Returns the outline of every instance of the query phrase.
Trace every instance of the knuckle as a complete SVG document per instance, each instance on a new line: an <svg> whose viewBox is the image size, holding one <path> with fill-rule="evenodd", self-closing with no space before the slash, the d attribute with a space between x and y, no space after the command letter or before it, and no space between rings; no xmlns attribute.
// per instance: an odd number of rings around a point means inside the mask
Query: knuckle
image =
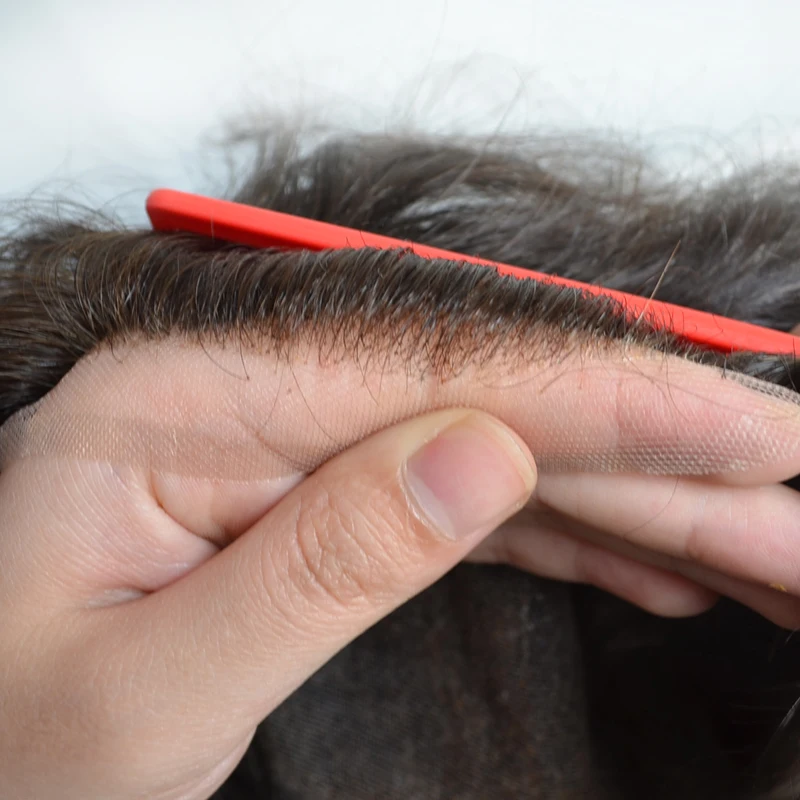
<svg viewBox="0 0 800 800"><path fill-rule="evenodd" d="M401 514L397 500L389 486L369 486L367 491L356 491L351 478L347 484L335 483L301 500L296 519L296 529L289 560L291 581L313 598L333 603L341 607L349 607L364 601L373 602L392 593L396 588L409 561L411 548L404 531L412 522ZM361 504L353 498L364 498Z"/></svg>
<svg viewBox="0 0 800 800"><path fill-rule="evenodd" d="M713 535L709 535L709 531L725 531L721 541L731 541L731 537L736 527L736 520L731 507L721 507L713 506L709 508L707 496L701 496L692 510L688 520L685 535L683 557L691 562L717 568L714 543L717 537Z"/></svg>

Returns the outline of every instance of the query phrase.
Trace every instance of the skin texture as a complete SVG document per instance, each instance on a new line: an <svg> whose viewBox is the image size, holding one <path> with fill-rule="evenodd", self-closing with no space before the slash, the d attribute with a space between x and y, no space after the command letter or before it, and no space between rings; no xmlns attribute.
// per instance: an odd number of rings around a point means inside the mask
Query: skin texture
<svg viewBox="0 0 800 800"><path fill-rule="evenodd" d="M4 492L20 499L3 531L10 580L4 582L4 606L15 607L7 595L22 584L36 611L19 614L3 635L4 735L2 773L4 789L20 797L207 797L241 757L257 723L352 636L441 574L494 526L524 503L536 474L528 452L510 432L484 417L454 412L420 419L386 432L327 465L280 502L243 537L214 558L195 544L193 564L188 535L154 502L133 475L120 475L95 464L30 464L4 473ZM97 501L80 529L81 539L46 555L62 561L32 563L37 548L20 548L18 518L25 516L37 532L43 515L52 530L75 524L66 512L77 491L91 493ZM18 490L39 481L51 487L48 501L37 515ZM365 515L362 497L355 506L340 490L355 474L363 475L362 490L372 513ZM475 481L479 462L493 466L491 483ZM120 584L151 592L136 599L115 589ZM129 541L139 531L151 537L147 547ZM143 664L150 664L145 684L138 684ZM146 586L134 576L139 572L157 585ZM43 747L50 753L49 767L40 762ZM111 530L117 526L126 532L115 540ZM171 746L181 732L182 747ZM460 478L455 485L440 477ZM362 458L354 472L353 456ZM99 610L92 598L105 601Z"/></svg>
<svg viewBox="0 0 800 800"><path fill-rule="evenodd" d="M774 526L773 519L790 520L797 509L795 493L770 483L791 477L800 467L800 409L784 400L764 398L705 367L642 352L622 351L615 362L611 356L549 365L538 363L511 373L488 364L447 381L413 376L400 365L371 374L355 364L339 361L329 369L318 365L317 354L295 357L289 366L269 356L169 342L106 350L78 365L50 396L21 438L30 452L43 456L54 448L52 432L62 427L70 436L57 447L57 454L98 449L97 456L133 467L149 467L149 482L160 506L179 524L224 546L266 512L277 498L338 452L399 419L434 409L467 406L491 412L517 431L536 456L543 478L524 525L515 524L474 557L498 560L507 548L535 572L575 581L583 568L594 581L660 613L681 614L699 610L711 597L653 568L633 569L630 544L652 549L653 535L663 556L639 554L653 565L690 573L701 564L711 571L701 580L791 627L796 619L795 601L768 588L776 582L789 586L791 596L800 592L793 576L792 525ZM567 558L564 550L575 546L567 530L571 521L597 521L597 532L621 533L627 541L612 545L619 558L586 544ZM668 474L684 461L689 473L682 484L671 477L611 478L581 469L606 463L618 473L641 468ZM542 527L553 541L544 549L529 531ZM748 527L720 526L726 520L753 520ZM147 452L138 451L144 431L152 445ZM256 471L257 480L242 481L243 468ZM601 496L581 505L581 497L599 489ZM586 417L580 428L563 424L579 416ZM608 580L609 560L617 575L618 586ZM642 506L631 506L631 491L642 498ZM592 565L591 557L602 558L602 569ZM168 411L156 398L170 397ZM773 508L769 517L757 511L764 506ZM208 455L223 450L225 462ZM642 460L642 440L651 441ZM232 471L234 480L225 480L223 469Z"/></svg>
<svg viewBox="0 0 800 800"><path fill-rule="evenodd" d="M5 642L9 740L2 773L20 796L137 796L207 796L232 770L259 722L342 646L470 553L474 561L510 564L546 578L593 584L658 613L677 617L705 610L722 593L787 628L797 626L796 493L781 483L800 473L800 408L792 389L795 364L753 353L729 359L691 349L655 331L624 324L612 305L497 277L484 270L390 253L258 254L216 243L62 221L20 230L3 249L0 397L5 425L0 436L5 616L17 621ZM530 157L444 145L383 140L331 145L305 158L287 158L288 139L263 140L262 160L237 198L541 269L641 292L681 239L688 256L661 281L665 298L787 328L794 322L793 199L782 187L705 195L696 205L676 195L555 178ZM627 711L656 700L668 678L626 662L596 644L610 617L615 639L638 638L639 620L602 603L562 621L594 659L589 675L599 682L610 669L629 676L628 689L603 716L591 694L542 706L522 683L507 710L500 692L470 716L469 730L502 730L497 762L485 763L480 738L440 749L450 774L428 776L422 751L408 762L402 780L423 782L398 796L486 796L490 779L496 796L694 796L757 790L739 780L749 756L725 761L726 741L689 742L699 765L679 788L669 733L623 777L641 730ZM341 763L327 776L311 730L290 759L280 749L314 709L314 682L269 718L245 763L228 785L236 797L268 796L279 784L301 796L384 796L386 774L364 789ZM469 634L485 633L478 659L459 672L461 708L507 645L487 638L492 627L523 643L526 637L504 619L539 587L485 568L452 577L410 609L390 641L412 641L429 598L454 597L435 618L452 621L462 639L444 647L455 666ZM519 484L473 433L431 451L421 472L441 482L433 489L409 490L409 456L442 429L442 416L410 418L454 406L481 409L494 418L508 457L537 465ZM523 674L580 672L580 655L567 647L560 663L545 662L544 654L563 631L530 642L543 660ZM677 713L690 682L670 687L676 736L704 720L702 703ZM318 678L341 694L347 651ZM541 737L565 752L541 758L519 746ZM459 619L457 610L482 594L495 597L492 607ZM682 652L653 620L662 662ZM37 726L28 723L59 697L75 698ZM453 545L453 519L478 526ZM604 719L620 729L606 741L591 730ZM542 620L564 604L555 595L535 612ZM781 783L786 759L766 771L769 786ZM767 721L739 752L762 748ZM51 771L34 767L43 748L54 754ZM395 695L423 694L411 676ZM432 500L453 499L439 523ZM767 292L772 274L781 275L781 294ZM751 273L761 274L764 291L750 292ZM724 286L724 292L704 293L702 281ZM484 538L527 499L524 510Z"/></svg>

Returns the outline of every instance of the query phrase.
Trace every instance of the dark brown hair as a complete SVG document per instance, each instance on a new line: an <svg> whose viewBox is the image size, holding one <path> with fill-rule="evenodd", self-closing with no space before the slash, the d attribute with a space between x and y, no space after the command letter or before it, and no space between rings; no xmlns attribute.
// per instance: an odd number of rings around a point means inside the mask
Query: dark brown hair
<svg viewBox="0 0 800 800"><path fill-rule="evenodd" d="M449 701L469 705L466 720L440 712L438 736L415 732L440 762L419 753L382 771L379 764L398 739L360 741L372 760L360 785L318 721L303 723L304 715L335 706L334 695L355 682L363 702L348 707L349 722L336 726L346 756L359 748L358 730L377 721L366 705L370 685L380 688L377 666L366 683L351 676L357 669L344 653L272 717L220 797L412 797L414 770L436 773L444 797L485 797L494 780L508 782L491 790L496 797L755 797L766 791L784 798L798 736L789 729L770 739L794 702L797 655L777 629L729 603L694 621L657 620L596 594L489 568L463 567L364 639L362 652L397 651L396 642L429 641L463 677L450 688ZM504 279L480 267L419 259L406 253L361 251L297 252L254 251L196 237L127 229L115 221L79 213L54 219L27 218L0 244L0 422L47 394L81 357L101 345L132 336L181 336L254 342L288 354L296 340L310 338L330 355L365 351L376 358L390 351L444 375L503 350L522 359L625 340L758 376L794 389L797 363L757 353L725 359L624 320L613 303L546 286ZM238 201L407 239L640 294L658 289L658 298L784 330L800 322L800 177L794 169L771 167L710 185L673 184L650 172L642 160L595 142L524 140L491 143L388 136L332 136L310 146L281 132L242 136L256 157L232 197ZM546 653L529 668L550 687L535 695L522 666L504 677L518 693L509 701L489 691L483 703L467 703L495 657L517 657L494 628L521 640L515 613L533 596L542 597L534 645ZM489 741L500 753L479 769L496 773L492 780L464 761L448 727L504 725L514 737ZM463 664L457 658L478 630L491 631ZM418 671L405 674L405 693L424 691ZM452 614L462 639L451 642L440 622ZM577 689L567 697L552 687L568 673ZM419 720L431 709L414 706L407 716ZM397 735L413 736L398 717ZM491 609L481 604L477 596L494 598ZM535 739L541 753L525 756Z"/></svg>
<svg viewBox="0 0 800 800"><path fill-rule="evenodd" d="M285 253L251 250L195 237L128 230L111 220L87 213L86 218L28 219L0 244L0 422L53 387L76 360L103 342L139 333L151 338L177 333L218 338L259 336L281 350L303 335L332 348L368 348L384 353L390 339L437 370L450 370L503 349L527 358L564 349L567 334L582 333L581 342L624 338L697 360L722 364L790 387L794 364L755 354L727 360L681 344L640 324L627 324L612 303L530 282L507 281L478 266L421 260L408 254L355 251ZM779 180L755 174L697 194L643 189L626 174L641 164L622 159L586 176L559 177L543 169L534 147L484 147L386 137L333 139L304 157L290 158L292 139L278 135L257 140L259 163L233 198L246 203L426 243L645 295L658 286L659 299L786 330L795 325L800 294L798 204L786 173Z"/></svg>

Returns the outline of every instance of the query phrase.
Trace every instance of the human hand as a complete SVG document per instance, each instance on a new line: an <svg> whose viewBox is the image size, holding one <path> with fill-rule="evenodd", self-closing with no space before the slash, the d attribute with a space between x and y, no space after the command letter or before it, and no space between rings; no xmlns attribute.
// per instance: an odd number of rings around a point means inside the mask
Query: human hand
<svg viewBox="0 0 800 800"><path fill-rule="evenodd" d="M595 582L661 613L694 613L723 590L787 625L798 620L794 493L774 483L800 472L800 412L796 406L677 359L641 357L557 365L508 373L469 372L448 382L410 379L406 371L370 373L354 364L323 368L313 359L286 366L261 355L246 358L246 373L239 353L170 344L104 351L81 362L25 423L8 426L0 488L0 608L5 623L0 634L0 781L5 794L16 797L205 797L222 782L244 751L257 723L343 645L473 551L473 558L504 561L560 578ZM449 450L437 439L419 463L441 497L452 493L451 521L437 525L410 492L404 462L443 429L456 438ZM478 414L446 410L386 428L408 415L459 404L487 410L517 431L519 439ZM529 448L546 468L528 508L487 539L483 538L524 502L535 481ZM503 455L492 450L487 437L504 444ZM786 595L768 589L769 582L784 583ZM657 520L642 525L641 512Z"/></svg>
<svg viewBox="0 0 800 800"><path fill-rule="evenodd" d="M527 447L505 427L481 412L443 411L398 424L338 455L282 497L266 488L259 520L241 530L229 518L215 534L215 504L192 510L199 535L179 524L159 501L158 480L139 472L71 459L29 459L12 465L2 476L0 554L3 571L0 586L0 786L4 798L207 798L224 780L242 757L259 722L350 640L453 567L480 539L525 503L535 482L535 468ZM237 538L222 553L221 535Z"/></svg>

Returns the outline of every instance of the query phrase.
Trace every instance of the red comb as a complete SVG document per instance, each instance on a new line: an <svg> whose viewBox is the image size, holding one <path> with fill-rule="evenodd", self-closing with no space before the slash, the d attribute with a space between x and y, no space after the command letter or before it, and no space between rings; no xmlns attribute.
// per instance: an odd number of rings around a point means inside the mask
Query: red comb
<svg viewBox="0 0 800 800"><path fill-rule="evenodd" d="M657 329L668 331L689 342L726 354L736 351L749 351L796 357L800 340L793 335L675 305L462 254L254 207L161 188L149 194L146 206L153 228L158 231L179 231L193 233L219 240L257 248L305 249L315 251L345 248L403 249L424 258L465 262L493 268L502 275L577 289L589 294L609 297L617 300L630 320L642 319Z"/></svg>

